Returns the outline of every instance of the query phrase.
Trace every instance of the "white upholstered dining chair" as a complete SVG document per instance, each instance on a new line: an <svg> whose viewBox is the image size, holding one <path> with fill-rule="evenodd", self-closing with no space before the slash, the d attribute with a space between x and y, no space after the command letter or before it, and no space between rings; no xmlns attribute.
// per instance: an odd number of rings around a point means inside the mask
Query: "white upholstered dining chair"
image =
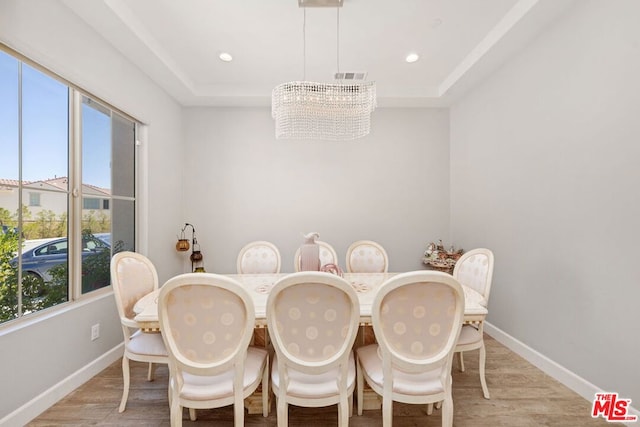
<svg viewBox="0 0 640 427"><path fill-rule="evenodd" d="M209 273L187 273L175 277L166 282L161 289L158 301L158 311L161 331L169 354L170 379L169 384L170 416L172 426L182 426L182 407L189 407L191 419L195 420L195 410L234 405L234 426L239 427L244 425L244 399L253 393L262 382L264 391L268 390L268 354L266 350L249 346L255 324L255 310L251 297L241 284L231 278ZM268 392L262 394L263 416L268 416Z"/></svg>
<svg viewBox="0 0 640 427"><path fill-rule="evenodd" d="M155 267L147 257L134 252L124 251L116 254L111 259L110 266L111 282L124 336L124 351L122 359L123 383L123 392L119 409L119 413L125 410L128 397L130 382L130 371L129 364L130 360L149 363L148 376L149 381L153 380L155 365L159 363L168 364L168 354L160 334L156 333L144 333L138 329L138 324L133 320L135 316L133 309L136 302L142 297L158 289L158 277Z"/></svg>
<svg viewBox="0 0 640 427"><path fill-rule="evenodd" d="M384 272L388 272L388 257L386 251L379 243L368 240L362 240L352 243L349 247L346 254L346 268L348 272L361 273Z"/></svg>
<svg viewBox="0 0 640 427"><path fill-rule="evenodd" d="M279 250L273 243L265 241L255 241L249 243L242 248L239 253L237 259L237 274L243 274L280 273L281 264L281 258Z"/></svg>
<svg viewBox="0 0 640 427"><path fill-rule="evenodd" d="M335 250L329 243L322 241L316 240L315 243L318 244L319 248L320 268L321 267L328 264L333 264L338 265L338 258L337 254ZM300 248L298 248L295 253L294 258L294 268L295 272L300 272Z"/></svg>
<svg viewBox="0 0 640 427"><path fill-rule="evenodd" d="M267 322L275 353L272 369L272 388L276 398L278 427L288 426L288 405L311 407L321 407L338 404L338 426L346 427L353 409L353 395L355 384L355 363L352 350L359 324L359 304L357 295L353 288L345 279L329 273L309 271L294 273L279 280L270 292L267 302Z"/></svg>
<svg viewBox="0 0 640 427"><path fill-rule="evenodd" d="M481 295L481 304L487 307L491 287L494 263L494 255L489 249L483 248L478 248L464 253L456 263L454 268L453 275L459 282ZM460 370L465 371L464 365L463 352L473 350L479 349L479 371L481 384L484 398L489 399L490 396L486 381L485 374L486 352L483 336L483 321L478 324L463 325L455 351L459 356Z"/></svg>
<svg viewBox="0 0 640 427"><path fill-rule="evenodd" d="M358 367L357 376L358 413L362 414L364 380L378 394L382 396L383 427L391 427L393 417L393 401L415 404L431 404L443 401L442 426L452 426L453 410L451 368L453 353L461 328L464 312L464 295L461 285L450 275L440 272L416 271L397 275L387 280L379 289L372 306L372 323L377 343L361 347L356 350Z"/></svg>

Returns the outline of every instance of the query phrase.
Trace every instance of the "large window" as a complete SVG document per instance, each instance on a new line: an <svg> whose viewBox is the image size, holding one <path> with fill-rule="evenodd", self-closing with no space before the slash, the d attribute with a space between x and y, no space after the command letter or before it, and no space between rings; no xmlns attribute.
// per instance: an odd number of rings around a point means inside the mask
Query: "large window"
<svg viewBox="0 0 640 427"><path fill-rule="evenodd" d="M113 252L135 249L136 175L136 123L104 103L7 52L0 49L0 182L0 322L5 322L79 297L109 285L109 262Z"/></svg>

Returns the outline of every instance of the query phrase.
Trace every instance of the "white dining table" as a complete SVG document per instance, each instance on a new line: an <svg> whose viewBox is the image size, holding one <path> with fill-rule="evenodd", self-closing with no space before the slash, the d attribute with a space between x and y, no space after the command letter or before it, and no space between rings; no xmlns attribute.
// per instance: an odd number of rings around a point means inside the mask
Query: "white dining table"
<svg viewBox="0 0 640 427"><path fill-rule="evenodd" d="M232 274L224 275L238 281L248 290L253 300L255 311L256 327L261 328L266 326L266 305L269 292L277 281L290 273L282 273L278 274ZM360 320L362 325L370 325L372 304L378 289L381 284L398 273L344 273L344 278L355 288L360 304ZM157 305L160 288L140 299L134 306L135 320L144 332L159 332L158 309ZM465 312L464 319L465 323L478 323L483 321L487 314L487 304L482 295L474 290L463 285L465 300Z"/></svg>

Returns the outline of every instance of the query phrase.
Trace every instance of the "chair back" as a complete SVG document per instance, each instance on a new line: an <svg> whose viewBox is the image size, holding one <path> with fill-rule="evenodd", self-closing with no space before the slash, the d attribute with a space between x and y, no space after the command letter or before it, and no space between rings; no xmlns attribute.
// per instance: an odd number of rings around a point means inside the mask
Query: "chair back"
<svg viewBox="0 0 640 427"><path fill-rule="evenodd" d="M443 272L417 271L394 276L381 285L372 305L372 322L375 335L378 342L383 363L384 378L391 378L391 366L406 372L424 372L445 365L443 372L449 372L453 353L461 328L464 312L464 295L461 285L451 276Z"/></svg>
<svg viewBox="0 0 640 427"><path fill-rule="evenodd" d="M138 253L127 251L116 253L111 259L110 266L111 281L116 301L118 312L121 319L132 321L135 316L133 309L134 305L139 299L157 289L158 287L158 277L157 272L152 262L146 257Z"/></svg>
<svg viewBox="0 0 640 427"><path fill-rule="evenodd" d="M244 246L240 251L237 258L237 274L244 274L280 273L281 259L280 252L274 244L266 241L254 241Z"/></svg>
<svg viewBox="0 0 640 427"><path fill-rule="evenodd" d="M349 246L346 256L346 267L348 272L362 273L377 272L388 272L388 257L384 248L376 242L367 240L361 240L355 242Z"/></svg>
<svg viewBox="0 0 640 427"><path fill-rule="evenodd" d="M255 313L253 303L250 296L240 283L227 277L209 273L187 273L175 277L166 282L161 289L158 301L158 311L161 331L174 369L196 375L207 376L216 375L235 366L241 373L247 349L255 326Z"/></svg>
<svg viewBox="0 0 640 427"><path fill-rule="evenodd" d="M298 371L314 374L326 372L339 365L346 369L348 360L358 329L360 315L358 297L352 286L346 280L333 274L322 272L299 272L284 277L275 284L268 297L267 304L267 322L271 339L278 358L280 377L287 378L282 374L288 366Z"/></svg>
<svg viewBox="0 0 640 427"><path fill-rule="evenodd" d="M316 240L315 242L319 247L320 268L321 267L328 264L333 264L338 265L338 258L337 254L335 250L329 243L322 241ZM295 253L294 258L294 268L295 272L300 272L300 258L301 260L300 248L298 248Z"/></svg>
<svg viewBox="0 0 640 427"><path fill-rule="evenodd" d="M467 252L462 255L456 263L454 268L453 275L460 283L478 292L483 296L485 304L488 304L494 265L494 256L491 250L484 248L478 248Z"/></svg>

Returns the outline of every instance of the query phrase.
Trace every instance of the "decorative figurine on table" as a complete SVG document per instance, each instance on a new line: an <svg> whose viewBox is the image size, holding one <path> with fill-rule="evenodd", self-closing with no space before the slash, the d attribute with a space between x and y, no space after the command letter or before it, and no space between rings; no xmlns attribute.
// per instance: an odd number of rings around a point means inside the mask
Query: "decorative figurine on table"
<svg viewBox="0 0 640 427"><path fill-rule="evenodd" d="M344 273L342 269L338 266L340 265L329 263L331 264L326 264L321 267L319 271L331 273L340 277L344 277Z"/></svg>
<svg viewBox="0 0 640 427"><path fill-rule="evenodd" d="M316 242L320 234L316 232L311 232L303 235L305 242L300 248L299 271L319 271L321 266L320 263L319 250L319 246Z"/></svg>
<svg viewBox="0 0 640 427"><path fill-rule="evenodd" d="M455 264L464 252L463 249L456 250L452 244L447 252L444 247L441 239L438 244L432 242L428 245L423 257L423 263L435 270L446 272L452 274Z"/></svg>

